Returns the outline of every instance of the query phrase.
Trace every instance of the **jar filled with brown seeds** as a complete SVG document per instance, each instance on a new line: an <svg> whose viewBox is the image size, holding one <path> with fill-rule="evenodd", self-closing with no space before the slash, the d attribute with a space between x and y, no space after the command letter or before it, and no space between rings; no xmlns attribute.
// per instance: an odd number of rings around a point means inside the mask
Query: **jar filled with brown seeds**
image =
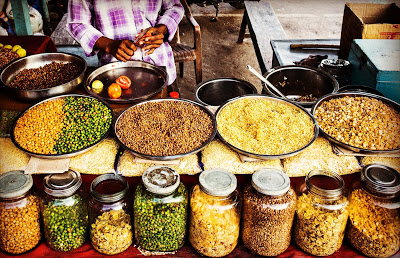
<svg viewBox="0 0 400 258"><path fill-rule="evenodd" d="M291 231L296 208L296 193L290 185L290 179L284 172L274 169L260 169L253 174L251 183L244 188L243 199L243 211L242 240L246 247L256 254L266 256L276 256L282 253L289 247L291 240Z"/></svg>
<svg viewBox="0 0 400 258"><path fill-rule="evenodd" d="M389 257L396 254L400 247L400 216L399 212L400 204L400 174L395 170L385 166L376 164L371 164L364 167L361 173L361 177L354 185L349 198L350 202L349 209L349 223L346 236L352 246L362 253L370 257Z"/></svg>
<svg viewBox="0 0 400 258"><path fill-rule="evenodd" d="M199 184L194 186L191 192L190 205L191 210L190 215L189 240L194 249L201 254L210 257L221 257L230 254L235 248L237 244L239 236L239 232L241 203L239 193L236 189L237 184L236 177L229 171L222 169L210 169L202 172L199 177Z"/></svg>
<svg viewBox="0 0 400 258"><path fill-rule="evenodd" d="M41 238L40 225L40 213L39 198L32 188L33 184L33 180L31 175L25 175L23 171L11 171L0 176L0 249L8 253L15 254L20 254L28 251L35 247L39 242Z"/></svg>
<svg viewBox="0 0 400 258"><path fill-rule="evenodd" d="M304 251L313 255L320 256L325 256L330 255L339 250L342 244L348 216L348 201L344 194L344 181L342 177L335 172L319 169L310 171L305 179L305 189L299 197L297 202L296 213L297 217L294 232L294 239L297 245Z"/></svg>

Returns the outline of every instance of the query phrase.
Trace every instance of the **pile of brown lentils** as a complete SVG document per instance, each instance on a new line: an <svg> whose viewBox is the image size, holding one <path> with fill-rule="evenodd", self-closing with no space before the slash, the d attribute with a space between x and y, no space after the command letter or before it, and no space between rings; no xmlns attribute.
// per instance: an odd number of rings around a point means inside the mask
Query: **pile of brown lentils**
<svg viewBox="0 0 400 258"><path fill-rule="evenodd" d="M213 122L211 117L199 107L188 102L164 100L160 102L149 102L133 106L120 117L116 125L116 131L118 139L129 148L139 153L154 156L168 156L186 153L190 152L200 147L211 137L213 130Z"/></svg>
<svg viewBox="0 0 400 258"><path fill-rule="evenodd" d="M21 70L15 77L13 81L10 82L9 87L24 90L31 90L44 89L64 84L77 78L82 71L82 68L78 65L74 63L70 63L54 62L54 61L41 67Z"/></svg>
<svg viewBox="0 0 400 258"><path fill-rule="evenodd" d="M15 52L10 49L4 48L5 47L0 47L0 70L10 63L12 61L20 57L19 56L16 52Z"/></svg>

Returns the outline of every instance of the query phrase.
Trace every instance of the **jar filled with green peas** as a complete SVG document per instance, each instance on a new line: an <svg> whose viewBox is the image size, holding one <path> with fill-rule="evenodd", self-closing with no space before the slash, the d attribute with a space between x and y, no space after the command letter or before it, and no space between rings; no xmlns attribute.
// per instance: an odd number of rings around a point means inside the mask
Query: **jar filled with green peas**
<svg viewBox="0 0 400 258"><path fill-rule="evenodd" d="M180 181L179 175L174 169L164 166L152 166L143 173L142 177L142 181L137 187L135 191L134 206L134 217L135 239L140 248L151 251L173 251L182 247L184 243L186 234L188 199L188 194L185 186Z"/></svg>
<svg viewBox="0 0 400 258"><path fill-rule="evenodd" d="M39 205L40 199L33 188L33 180L31 175L25 175L23 171L10 171L0 176L0 249L11 254L20 254L28 251L35 247L39 242L41 238L40 223L40 209Z"/></svg>
<svg viewBox="0 0 400 258"><path fill-rule="evenodd" d="M91 198L89 202L90 232L90 237L92 245L98 252L109 255L112 255L120 253L126 250L132 244L133 238L131 219L131 203L128 192L129 190L129 185L125 178L114 174L103 174L94 179L91 185Z"/></svg>
<svg viewBox="0 0 400 258"><path fill-rule="evenodd" d="M42 199L41 206L41 211L43 219L45 237L48 244L51 248L57 251L69 251L77 248L83 245L87 237L88 221L88 214L87 199L82 186L82 180L80 174L73 170L69 170L63 173L51 174L45 177L43 182L45 195Z"/></svg>

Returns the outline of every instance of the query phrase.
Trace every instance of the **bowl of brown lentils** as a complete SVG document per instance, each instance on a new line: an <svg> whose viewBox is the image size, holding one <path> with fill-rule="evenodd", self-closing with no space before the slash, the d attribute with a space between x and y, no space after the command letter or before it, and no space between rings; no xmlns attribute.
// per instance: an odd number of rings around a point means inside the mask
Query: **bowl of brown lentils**
<svg viewBox="0 0 400 258"><path fill-rule="evenodd" d="M28 56L15 60L7 65L1 72L0 77L2 86L14 96L23 101L35 101L58 95L69 93L77 88L83 81L87 67L86 61L81 57L76 55L65 53L42 53Z"/></svg>
<svg viewBox="0 0 400 258"><path fill-rule="evenodd" d="M11 138L14 144L20 149L30 155L42 158L56 159L61 158L67 158L75 156L89 150L107 137L111 130L112 126L113 112L110 106L105 102L94 97L76 94L70 94L50 98L33 105L21 113L14 122L11 133Z"/></svg>
<svg viewBox="0 0 400 258"><path fill-rule="evenodd" d="M317 121L320 131L331 141L339 146L352 151L360 153L384 154L400 152L400 104L381 96L369 93L359 92L344 92L325 95L316 102L311 111Z"/></svg>
<svg viewBox="0 0 400 258"><path fill-rule="evenodd" d="M214 115L204 106L194 101L183 99L156 99L141 102L136 104L122 112L115 121L114 126L114 131L116 138L123 147L137 156L145 159L156 160L175 160L196 153L206 146L215 137L216 131L216 124Z"/></svg>

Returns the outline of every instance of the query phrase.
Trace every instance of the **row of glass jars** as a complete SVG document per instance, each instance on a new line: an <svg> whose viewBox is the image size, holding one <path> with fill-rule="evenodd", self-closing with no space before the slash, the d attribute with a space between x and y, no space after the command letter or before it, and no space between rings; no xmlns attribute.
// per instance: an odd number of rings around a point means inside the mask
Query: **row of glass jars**
<svg viewBox="0 0 400 258"><path fill-rule="evenodd" d="M341 247L347 224L347 236L351 244L363 254L374 257L389 257L400 249L400 219L399 214L400 176L395 170L379 165L365 166L361 174L361 179L351 192L348 199L344 193L344 180L334 172L322 170L311 171L305 179L305 186L298 198L286 174L278 170L262 169L253 174L251 182L243 189L243 196L239 195L235 176L226 170L216 169L202 172L199 177L199 184L194 186L190 194L190 204L185 186L180 182L179 175L171 168L162 166L152 167L143 174L142 181L135 189L133 205L133 228L131 221L131 211L127 181L122 177L112 174L98 176L91 184L91 198L87 206L80 175L74 171L46 176L44 180L45 197L40 199L31 189L33 183L32 177L20 171L13 171L0 176L0 248L4 251L15 254L26 252L36 246L40 240L40 210L43 220L45 237L50 247L59 251L70 251L84 244L88 231L92 245L99 253L116 254L125 251L132 243L134 235L137 244L143 249L153 251L173 251L182 247L186 238L187 214L190 209L188 237L191 244L201 254L212 257L220 257L231 253L237 245L242 217L241 234L244 245L256 254L273 257L282 253L289 247L293 231L294 242L303 250L311 254L321 256L333 254Z"/></svg>

